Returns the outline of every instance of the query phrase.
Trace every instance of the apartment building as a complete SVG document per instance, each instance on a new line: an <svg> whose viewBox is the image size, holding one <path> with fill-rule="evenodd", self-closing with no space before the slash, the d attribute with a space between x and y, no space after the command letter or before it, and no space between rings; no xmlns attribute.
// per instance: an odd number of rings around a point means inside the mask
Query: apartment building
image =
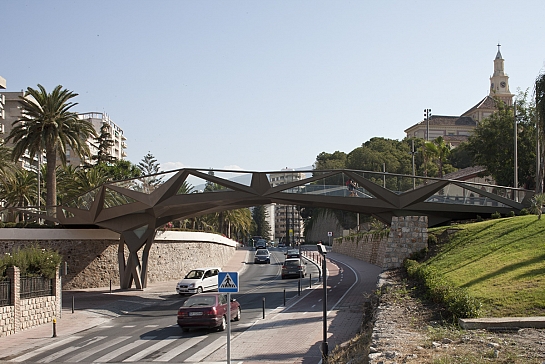
<svg viewBox="0 0 545 364"><path fill-rule="evenodd" d="M100 135L102 126L106 126L106 129L109 134L112 141L112 145L109 149L108 154L113 157L119 160L123 159L127 156L125 151L127 148L126 139L121 128L112 121L106 113L95 112L79 113L78 115L78 119L90 121L98 135ZM67 163L75 166L87 163L92 163L92 160L86 160L82 161L68 146L66 153L66 157ZM90 148L91 155L97 155L99 146L95 138L89 138L87 142ZM59 159L57 163L61 163Z"/></svg>
<svg viewBox="0 0 545 364"><path fill-rule="evenodd" d="M78 119L87 120L91 122L98 135L101 128L104 123L107 127L113 143L108 154L118 159L124 159L126 156L126 139L121 128L113 122L107 114L98 112L78 113ZM2 113L2 117L0 129L2 141L9 134L12 128L12 124L21 118L22 112L21 98L26 94L22 91L17 92L3 92L1 97L4 102L4 109ZM31 156L26 154L20 159L20 164L23 168L36 170L38 165L37 156ZM77 167L85 162L91 162L91 160L82 161L68 146L66 153L67 163ZM89 138L87 141L92 155L96 155L98 151L97 141L93 138ZM11 140L6 146L13 146ZM57 164L61 163L60 158L57 158Z"/></svg>
<svg viewBox="0 0 545 364"><path fill-rule="evenodd" d="M272 207L270 216L274 216L274 227L274 237L276 241L285 243L289 241L292 244L302 242L303 238L303 221L296 206L288 205L273 204ZM270 176L270 182L272 187L302 180L302 179L306 178L305 173L294 171L296 170L287 168L278 173L272 173Z"/></svg>

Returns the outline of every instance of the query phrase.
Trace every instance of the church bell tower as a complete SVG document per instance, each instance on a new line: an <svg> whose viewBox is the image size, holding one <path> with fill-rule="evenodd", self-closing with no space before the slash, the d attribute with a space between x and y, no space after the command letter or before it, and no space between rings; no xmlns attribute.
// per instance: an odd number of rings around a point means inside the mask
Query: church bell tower
<svg viewBox="0 0 545 364"><path fill-rule="evenodd" d="M504 102L507 106L512 106L513 98L514 95L510 93L509 86L509 77L505 74L504 69L504 60L502 57L500 50L501 45L498 43L498 50L496 56L494 60L494 72L490 79L490 91L489 96L500 100Z"/></svg>

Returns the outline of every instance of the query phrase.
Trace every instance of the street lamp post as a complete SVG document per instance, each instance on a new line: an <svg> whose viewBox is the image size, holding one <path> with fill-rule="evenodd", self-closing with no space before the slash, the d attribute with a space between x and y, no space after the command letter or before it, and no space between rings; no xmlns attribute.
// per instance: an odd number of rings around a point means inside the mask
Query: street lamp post
<svg viewBox="0 0 545 364"><path fill-rule="evenodd" d="M426 122L426 136L425 140L428 141L430 140L429 135L430 134L429 127L429 121L431 117L431 109L424 109L424 114Z"/></svg>
<svg viewBox="0 0 545 364"><path fill-rule="evenodd" d="M411 141L412 142L411 151L412 159L412 163L413 181L413 189L415 189L415 154L414 141L414 137Z"/></svg>
<svg viewBox="0 0 545 364"><path fill-rule="evenodd" d="M322 274L323 280L322 278L323 290L323 339L321 347L323 363L327 363L328 352L327 333L327 282L326 259L327 249L322 243L317 245L319 253L322 255Z"/></svg>

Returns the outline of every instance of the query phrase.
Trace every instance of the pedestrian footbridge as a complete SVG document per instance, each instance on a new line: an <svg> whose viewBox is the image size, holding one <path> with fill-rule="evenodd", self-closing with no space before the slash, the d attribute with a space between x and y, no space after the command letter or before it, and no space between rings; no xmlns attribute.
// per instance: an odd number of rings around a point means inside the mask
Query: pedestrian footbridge
<svg viewBox="0 0 545 364"><path fill-rule="evenodd" d="M117 232L121 235L119 252L121 288L130 288L134 279L137 288L145 288L148 255L156 230L171 221L228 210L274 203L288 205L330 208L371 215L389 224L393 216L428 216L429 226L444 224L451 220L469 219L478 216L487 217L496 212L506 215L529 207L533 191L457 180L437 179L396 174L344 169L340 170L302 171L284 170L271 172L195 169L181 169L148 176L105 184L47 213L45 208L28 208L24 211L65 226L96 226ZM349 179L355 183L354 190L347 188ZM125 257L124 247L126 243L130 257ZM141 263L138 254L143 247Z"/></svg>

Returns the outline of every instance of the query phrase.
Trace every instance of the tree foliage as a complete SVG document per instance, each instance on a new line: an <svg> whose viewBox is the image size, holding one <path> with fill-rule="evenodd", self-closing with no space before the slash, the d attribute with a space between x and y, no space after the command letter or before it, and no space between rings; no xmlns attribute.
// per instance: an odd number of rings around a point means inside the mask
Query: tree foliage
<svg viewBox="0 0 545 364"><path fill-rule="evenodd" d="M267 219L268 217L268 213L264 206L260 205L261 206L255 206L252 210L253 227L252 231L252 235L257 236L262 236L265 240L270 240L271 232L271 228L269 223Z"/></svg>
<svg viewBox="0 0 545 364"><path fill-rule="evenodd" d="M498 102L498 110L478 125L468 140L467 149L472 156L475 164L485 166L498 185L513 186L514 182L514 117L513 108L506 106L503 102ZM535 176L535 128L532 118L533 108L526 104L524 94L521 99L517 100L518 130L518 155L519 181L527 188L533 188L532 176Z"/></svg>
<svg viewBox="0 0 545 364"><path fill-rule="evenodd" d="M110 131L110 126L104 121L100 129L100 133L95 139L96 144L98 149L97 154L92 156L92 160L96 160L96 164L102 164L100 163L108 164L113 163L118 159L113 156L110 153L111 148L114 144Z"/></svg>
<svg viewBox="0 0 545 364"><path fill-rule="evenodd" d="M55 170L58 156L62 163L66 165L66 149L68 145L80 158L90 157L90 151L86 141L91 136L96 136L96 132L90 122L86 120L80 120L75 112L69 110L77 104L71 101L77 94L58 86L49 94L42 85L38 84L38 90L28 87L24 97L20 99L23 109L22 117L12 123L13 127L6 140L11 140L15 144L12 153L12 158L15 162L26 153L32 156L40 155L45 151L47 166L47 184L46 203L49 215L55 215L52 207L56 202L56 177Z"/></svg>

